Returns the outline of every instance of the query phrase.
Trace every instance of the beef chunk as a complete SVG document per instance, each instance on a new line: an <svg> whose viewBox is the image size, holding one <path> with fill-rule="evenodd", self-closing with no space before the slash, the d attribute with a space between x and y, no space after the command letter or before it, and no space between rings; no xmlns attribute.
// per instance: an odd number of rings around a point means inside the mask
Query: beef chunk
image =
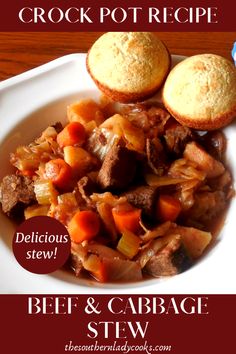
<svg viewBox="0 0 236 354"><path fill-rule="evenodd" d="M167 168L167 158L163 147L159 138L149 139L149 137L146 141L146 147L147 161L149 166L152 170L153 172L159 176L162 176Z"/></svg>
<svg viewBox="0 0 236 354"><path fill-rule="evenodd" d="M181 156L184 150L186 145L189 141L193 140L193 136L192 132L188 127L182 126L178 124L175 124L175 125L166 130L164 136L166 144L168 150L176 156Z"/></svg>
<svg viewBox="0 0 236 354"><path fill-rule="evenodd" d="M200 142L205 149L211 155L216 159L219 160L223 160L226 149L227 143L226 138L223 132L221 131L211 131L209 132L208 132L200 138Z"/></svg>
<svg viewBox="0 0 236 354"><path fill-rule="evenodd" d="M106 156L104 160L101 168L98 175L97 181L99 185L102 189L112 189L110 190L119 189L123 189L128 186L133 179L135 175L136 169L136 156L135 152L128 149L124 147L118 145L114 145L110 150Z"/></svg>
<svg viewBox="0 0 236 354"><path fill-rule="evenodd" d="M0 189L0 201L2 205L3 212L10 215L16 207L23 204L25 206L29 205L33 201L35 200L35 197L33 181L28 177L12 174L14 175L8 175L3 178Z"/></svg>
<svg viewBox="0 0 236 354"><path fill-rule="evenodd" d="M149 217L152 218L154 213L154 208L157 197L157 187L141 186L124 193L124 195L128 201L130 203L134 206L142 209L144 214Z"/></svg>
<svg viewBox="0 0 236 354"><path fill-rule="evenodd" d="M224 192L220 191L216 191L214 192L200 192L195 194L195 202L193 206L190 210L188 215L190 220L198 221L198 222L202 223L206 223L217 217L226 207L226 198Z"/></svg>
<svg viewBox="0 0 236 354"><path fill-rule="evenodd" d="M191 262L181 242L181 238L176 237L172 240L163 248L152 257L145 266L145 270L151 275L155 277L166 276L170 276L175 275L185 270L191 266Z"/></svg>
<svg viewBox="0 0 236 354"><path fill-rule="evenodd" d="M184 272L185 271L191 267L193 263L183 244L181 242L180 246L173 255L172 260L173 265L178 269L178 273Z"/></svg>
<svg viewBox="0 0 236 354"><path fill-rule="evenodd" d="M227 170L225 170L225 172L223 174L216 178L209 180L209 185L212 190L217 190L226 192L231 189L232 179L230 172Z"/></svg>

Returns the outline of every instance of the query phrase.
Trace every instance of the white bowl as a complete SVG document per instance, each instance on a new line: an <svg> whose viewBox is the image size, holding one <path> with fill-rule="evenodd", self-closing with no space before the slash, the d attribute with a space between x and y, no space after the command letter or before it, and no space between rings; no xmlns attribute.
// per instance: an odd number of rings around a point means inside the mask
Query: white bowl
<svg viewBox="0 0 236 354"><path fill-rule="evenodd" d="M126 284L98 284L92 281L82 281L71 274L60 270L50 275L38 275L28 272L18 264L11 250L11 244L14 231L14 224L4 215L0 213L0 257L1 261L0 276L0 293L71 293L91 293L168 294L220 293L231 294L236 293L236 283L235 279L236 267L236 237L235 233L236 227L236 202L233 198L228 212L224 226L214 246L200 261L187 271L174 277L148 280L143 282ZM0 83L0 143L1 159L0 180L11 171L9 160L9 153L19 145L26 144L32 141L46 127L57 121L65 121L66 113L66 106L74 101L86 97L98 99L100 94L87 73L85 65L85 54L72 54L61 58ZM235 157L236 147L236 128L233 124L224 130L228 139L227 157L232 173L236 177L236 161ZM174 64L184 58L179 56L173 56Z"/></svg>

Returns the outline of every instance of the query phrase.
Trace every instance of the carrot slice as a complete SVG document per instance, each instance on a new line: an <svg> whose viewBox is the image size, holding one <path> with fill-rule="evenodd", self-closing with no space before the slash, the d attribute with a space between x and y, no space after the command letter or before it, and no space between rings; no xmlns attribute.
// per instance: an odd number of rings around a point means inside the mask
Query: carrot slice
<svg viewBox="0 0 236 354"><path fill-rule="evenodd" d="M80 211L75 214L70 221L68 225L68 230L71 238L74 242L79 243L80 243L86 240L90 240L95 237L98 233L100 228L100 222L99 217L95 212L88 210L84 211Z"/></svg>
<svg viewBox="0 0 236 354"><path fill-rule="evenodd" d="M72 122L68 124L67 124L63 130L57 135L57 142L61 148L68 146L79 145L79 146L83 144L86 138L86 134L84 126L81 123L77 122Z"/></svg>
<svg viewBox="0 0 236 354"><path fill-rule="evenodd" d="M138 231L140 228L141 209L134 209L134 208L130 210L120 210L116 208L112 208L112 213L117 230L122 233L126 230L130 231L134 233Z"/></svg>
<svg viewBox="0 0 236 354"><path fill-rule="evenodd" d="M44 175L45 179L48 179L52 181L55 186L63 189L68 187L68 185L70 185L72 174L72 170L70 166L62 159L58 158L58 159L51 160L45 164L45 170Z"/></svg>
<svg viewBox="0 0 236 354"><path fill-rule="evenodd" d="M157 202L157 218L164 222L167 221L175 221L179 215L182 209L179 200L169 195L160 195L160 196Z"/></svg>

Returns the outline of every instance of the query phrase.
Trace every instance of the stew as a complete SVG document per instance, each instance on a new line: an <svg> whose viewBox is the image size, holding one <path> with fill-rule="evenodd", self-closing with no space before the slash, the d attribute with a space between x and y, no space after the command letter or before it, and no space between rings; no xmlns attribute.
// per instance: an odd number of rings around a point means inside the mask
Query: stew
<svg viewBox="0 0 236 354"><path fill-rule="evenodd" d="M158 277L175 275L187 269L202 255L213 239L212 229L225 212L233 194L232 177L224 162L226 140L222 131L204 132L194 131L176 122L165 109L155 104L120 105L103 98L99 104L88 98L70 105L67 112L68 122L64 127L59 123L46 128L39 137L27 146L20 146L10 156L10 162L15 168L15 173L4 177L1 183L0 198L3 212L12 218L19 220L26 219L38 215L47 215L61 221L68 229L72 243L71 254L68 264L77 277L89 276L100 282L128 282L143 280L147 275Z"/></svg>

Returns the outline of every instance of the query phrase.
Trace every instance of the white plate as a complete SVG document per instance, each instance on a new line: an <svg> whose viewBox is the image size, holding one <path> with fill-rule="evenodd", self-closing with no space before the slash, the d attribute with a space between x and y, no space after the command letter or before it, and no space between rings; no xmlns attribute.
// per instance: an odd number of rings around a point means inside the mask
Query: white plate
<svg viewBox="0 0 236 354"><path fill-rule="evenodd" d="M216 245L191 269L177 276L160 280L156 279L140 283L123 285L123 284L112 285L108 284L101 285L87 282L83 283L72 275L59 271L49 275L36 275L25 270L17 263L11 250L11 243L14 227L4 214L0 214L0 257L1 261L0 274L0 293L78 293L114 293L167 294L220 293L231 294L236 293L236 237L235 233L236 225L236 201L233 200L227 216L225 225L219 237ZM85 54L72 54L58 59L49 63L0 83L0 144L1 158L0 181L4 175L10 172L9 153L19 145L29 143L47 126L57 121L64 121L66 114L66 106L72 102L84 97L98 98L100 94L87 73L85 65ZM228 141L227 157L233 174L236 177L236 162L235 158L236 144L236 134L235 123L225 130ZM173 56L174 64L184 58L179 56Z"/></svg>

